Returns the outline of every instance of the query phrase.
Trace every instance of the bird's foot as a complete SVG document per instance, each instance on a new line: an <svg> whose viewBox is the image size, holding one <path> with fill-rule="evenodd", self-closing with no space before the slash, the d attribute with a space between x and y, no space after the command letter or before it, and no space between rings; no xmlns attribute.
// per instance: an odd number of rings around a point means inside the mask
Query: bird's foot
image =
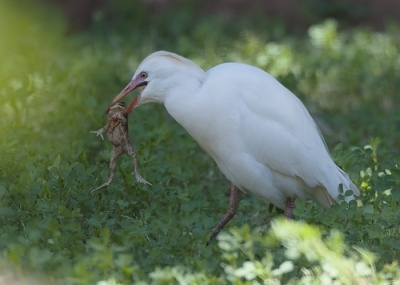
<svg viewBox="0 0 400 285"><path fill-rule="evenodd" d="M206 242L206 246L208 246L212 240L216 237L222 228L223 227L219 228L215 227L210 236L208 241Z"/></svg>

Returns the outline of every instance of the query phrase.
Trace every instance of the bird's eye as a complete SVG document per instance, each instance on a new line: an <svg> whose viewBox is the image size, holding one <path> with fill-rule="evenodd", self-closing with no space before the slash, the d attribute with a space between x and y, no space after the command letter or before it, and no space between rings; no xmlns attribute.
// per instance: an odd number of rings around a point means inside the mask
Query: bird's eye
<svg viewBox="0 0 400 285"><path fill-rule="evenodd" d="M146 79L148 76L147 72L142 72L141 71L140 76L142 79Z"/></svg>

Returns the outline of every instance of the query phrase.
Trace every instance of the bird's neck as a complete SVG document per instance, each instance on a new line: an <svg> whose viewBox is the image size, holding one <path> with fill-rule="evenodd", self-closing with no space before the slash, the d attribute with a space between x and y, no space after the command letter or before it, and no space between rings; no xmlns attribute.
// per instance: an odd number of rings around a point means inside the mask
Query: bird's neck
<svg viewBox="0 0 400 285"><path fill-rule="evenodd" d="M192 119L196 112L197 107L201 100L199 94L202 86L203 80L198 78L194 77L185 76L184 80L182 80L172 88L168 90L168 94L165 98L164 104L167 110L172 117L179 123L185 127L185 122Z"/></svg>
<svg viewBox="0 0 400 285"><path fill-rule="evenodd" d="M165 106L169 114L194 138L202 148L216 159L218 158L213 150L208 146L213 145L208 143L210 138L214 137L213 132L214 132L213 123L213 116L210 116L210 110L212 110L212 103L207 96L204 96L202 88L204 86L193 80L189 80L179 86L174 92L168 95L164 103Z"/></svg>

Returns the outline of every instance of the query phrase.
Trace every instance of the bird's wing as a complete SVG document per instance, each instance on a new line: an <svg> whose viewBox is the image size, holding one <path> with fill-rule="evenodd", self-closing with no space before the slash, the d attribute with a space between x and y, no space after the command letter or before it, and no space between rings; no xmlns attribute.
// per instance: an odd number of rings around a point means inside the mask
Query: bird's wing
<svg viewBox="0 0 400 285"><path fill-rule="evenodd" d="M321 165L331 166L331 160L313 120L299 100L293 96L286 90L277 90L274 94L274 98L260 97L255 90L249 89L242 98L243 102L240 112L241 135L246 151L260 162L281 173L287 175L301 177L310 187L314 187L322 183L318 180Z"/></svg>
<svg viewBox="0 0 400 285"><path fill-rule="evenodd" d="M323 186L335 200L338 195L338 187L341 182L345 189L357 189L344 172L339 169L330 157L323 138L316 124L305 107L295 95L270 76L268 84L269 91L264 93L260 86L255 85L247 89L241 96L242 101L240 115L242 137L247 152L260 162L285 175L300 177L309 187Z"/></svg>
<svg viewBox="0 0 400 285"><path fill-rule="evenodd" d="M229 86L229 91L220 89L218 98L215 98L216 104L230 104L231 116L231 121L240 125L236 127L237 134L233 137L241 140L240 149L247 153L259 162L284 175L300 178L311 188L323 186L333 198L337 200L339 183L343 184L344 189L352 189L356 193L358 190L343 171L338 168L331 158L320 133L314 121L305 107L297 97L274 78L260 69L241 64L224 64L207 72L211 82L217 78L220 86Z"/></svg>

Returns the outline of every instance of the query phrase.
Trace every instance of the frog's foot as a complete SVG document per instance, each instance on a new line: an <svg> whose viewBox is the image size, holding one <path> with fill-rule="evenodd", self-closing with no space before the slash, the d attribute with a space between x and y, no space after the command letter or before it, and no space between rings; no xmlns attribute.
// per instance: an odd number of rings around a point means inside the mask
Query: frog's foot
<svg viewBox="0 0 400 285"><path fill-rule="evenodd" d="M99 136L104 140L103 134L103 130L101 128L100 130L94 131L90 131L90 133L93 133L97 135L95 136Z"/></svg>
<svg viewBox="0 0 400 285"><path fill-rule="evenodd" d="M107 181L107 182L100 186L90 191L91 194L96 191L106 187L109 186L109 183L110 185L111 181Z"/></svg>
<svg viewBox="0 0 400 285"><path fill-rule="evenodd" d="M142 177L138 171L135 172L135 177L138 182L140 183L147 184L151 186L153 185L150 183Z"/></svg>

